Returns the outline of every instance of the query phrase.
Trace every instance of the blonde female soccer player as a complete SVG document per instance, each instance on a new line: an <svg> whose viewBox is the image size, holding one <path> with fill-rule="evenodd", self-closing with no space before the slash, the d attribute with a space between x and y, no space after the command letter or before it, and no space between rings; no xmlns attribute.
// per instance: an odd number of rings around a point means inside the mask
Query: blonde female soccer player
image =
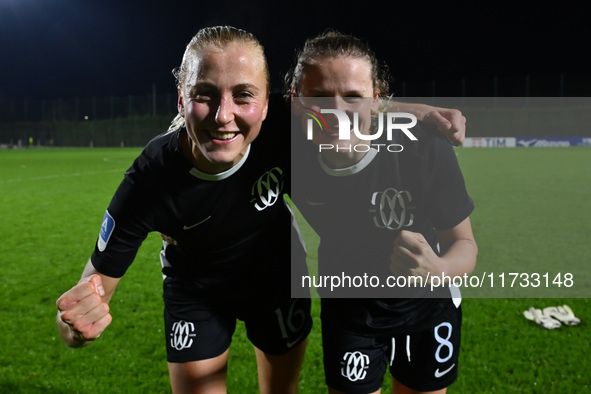
<svg viewBox="0 0 591 394"><path fill-rule="evenodd" d="M255 347L261 393L293 393L297 391L298 376L311 323L309 299L292 299L289 292L291 216L282 197L289 184L289 135L287 128L259 132L268 112L269 74L263 48L250 33L231 27L203 28L188 44L178 73L178 115L169 131L151 141L126 173L105 214L97 244L79 284L67 292L57 301L59 330L65 342L72 347L83 346L96 338L111 322L109 303L120 279L133 260L139 247L149 232L158 231L173 237L176 244L165 244L161 254L163 270L167 357L173 392L225 392L228 351L237 319L244 320L248 337Z"/></svg>

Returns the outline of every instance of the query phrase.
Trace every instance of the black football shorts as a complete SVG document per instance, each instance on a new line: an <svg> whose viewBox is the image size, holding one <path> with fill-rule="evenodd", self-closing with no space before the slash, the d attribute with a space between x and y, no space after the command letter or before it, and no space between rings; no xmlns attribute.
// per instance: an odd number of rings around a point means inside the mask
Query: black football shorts
<svg viewBox="0 0 591 394"><path fill-rule="evenodd" d="M324 354L324 363L327 385L332 388L349 393L365 393L377 391L382 385L386 369L389 368L393 378L410 388L420 391L433 391L447 387L456 380L457 376L461 326L461 309L451 304L450 312L443 315L441 319L428 328L419 331L399 332L388 335L381 332L372 336L370 327L362 333L352 332L323 314L322 331Z"/></svg>
<svg viewBox="0 0 591 394"><path fill-rule="evenodd" d="M281 293L264 288L260 289L253 286L253 291L248 294L243 293L218 296L199 288L190 282L182 278L167 276L164 281L163 289L165 328L168 361L178 363L201 360L215 357L220 355L229 348L236 325L236 318L244 321L248 339L258 348L264 352L273 355L283 355L306 339L312 327L312 320L310 314L310 298L289 298L289 289Z"/></svg>

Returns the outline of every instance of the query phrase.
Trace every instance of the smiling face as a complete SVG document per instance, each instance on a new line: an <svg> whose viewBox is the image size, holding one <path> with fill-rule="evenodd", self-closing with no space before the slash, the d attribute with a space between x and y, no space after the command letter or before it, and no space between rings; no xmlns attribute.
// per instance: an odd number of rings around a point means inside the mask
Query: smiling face
<svg viewBox="0 0 591 394"><path fill-rule="evenodd" d="M179 114L184 118L188 136L188 143L192 161L196 168L207 173L217 173L227 170L239 162L247 151L249 145L258 135L267 113L268 92L265 62L260 51L251 45L233 42L222 48L209 46L189 62L187 77L179 90L178 106Z"/></svg>
<svg viewBox="0 0 591 394"><path fill-rule="evenodd" d="M320 98L319 103L325 103L324 107L344 111L351 121L351 140L339 140L338 121L334 115L324 115L328 127L328 131L321 131L317 128L314 128L313 141L316 145L325 144L335 146L333 150L322 150L323 157L328 161L339 166L351 165L357 162L364 156L365 152L356 152L354 148L356 144L368 145L369 141L358 139L353 131L354 112L358 114L358 130L363 134L370 134L371 118L372 112L376 111L378 102L372 78L371 65L366 59L350 56L339 56L318 59L311 63L304 66L298 88L299 96L306 102L306 98ZM307 120L303 118L303 123Z"/></svg>

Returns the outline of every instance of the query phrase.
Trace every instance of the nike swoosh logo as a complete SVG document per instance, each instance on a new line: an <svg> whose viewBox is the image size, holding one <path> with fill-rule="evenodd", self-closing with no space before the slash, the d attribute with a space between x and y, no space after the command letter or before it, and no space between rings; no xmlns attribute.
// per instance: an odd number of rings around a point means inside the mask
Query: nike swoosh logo
<svg viewBox="0 0 591 394"><path fill-rule="evenodd" d="M195 224L188 226L185 225L183 228L183 230L188 230L198 226L206 221L212 217L210 216L208 216L208 217Z"/></svg>
<svg viewBox="0 0 591 394"><path fill-rule="evenodd" d="M443 371L439 371L439 369L436 369L434 373L434 376L437 378L439 378L445 375L449 372L455 367L455 362L452 366L447 369Z"/></svg>
<svg viewBox="0 0 591 394"><path fill-rule="evenodd" d="M292 341L288 341L286 345L290 349L304 337L306 335L300 335L299 337Z"/></svg>

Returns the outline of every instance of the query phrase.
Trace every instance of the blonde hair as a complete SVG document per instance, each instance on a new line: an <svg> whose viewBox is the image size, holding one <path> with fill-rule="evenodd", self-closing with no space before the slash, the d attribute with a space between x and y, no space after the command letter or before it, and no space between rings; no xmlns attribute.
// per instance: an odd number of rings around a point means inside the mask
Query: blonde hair
<svg viewBox="0 0 591 394"><path fill-rule="evenodd" d="M270 75L268 65L263 46L260 43L252 34L244 30L229 26L214 26L201 29L191 40L187 45L184 53L181 65L173 70L172 73L175 78L177 87L181 92L185 86L189 74L194 71L191 67L192 60L201 55L204 51L213 47L222 50L232 43L238 43L248 45L255 49L259 54L263 62L267 86L267 96L270 91ZM178 113L173 120L168 130L169 132L176 130L185 126L185 119Z"/></svg>

